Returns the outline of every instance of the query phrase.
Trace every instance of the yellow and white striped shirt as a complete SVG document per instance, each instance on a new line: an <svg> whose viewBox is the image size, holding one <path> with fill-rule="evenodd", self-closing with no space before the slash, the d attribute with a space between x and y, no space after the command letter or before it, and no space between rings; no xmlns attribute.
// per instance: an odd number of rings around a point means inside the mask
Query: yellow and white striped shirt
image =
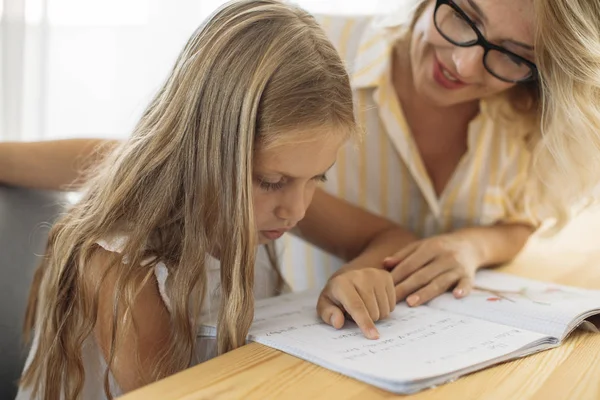
<svg viewBox="0 0 600 400"><path fill-rule="evenodd" d="M488 225L500 222L531 221L524 209L524 191L530 156L525 140L493 121L487 109L485 100L481 102L481 113L469 124L467 150L440 196L436 194L409 128L391 82L390 68L393 43L388 32L377 26L373 17L320 17L319 21L347 64L353 89L357 122L366 132L366 139L357 146L352 142L342 151L323 188L329 192L397 223L421 237L427 237L471 225ZM334 270L342 265L341 261L289 235L284 241L283 274L295 290L322 286Z"/></svg>

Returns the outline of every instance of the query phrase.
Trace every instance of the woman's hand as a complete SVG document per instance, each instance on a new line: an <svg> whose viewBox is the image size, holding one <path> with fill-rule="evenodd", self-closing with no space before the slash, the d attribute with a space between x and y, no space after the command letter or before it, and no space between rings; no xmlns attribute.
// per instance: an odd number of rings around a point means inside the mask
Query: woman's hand
<svg viewBox="0 0 600 400"><path fill-rule="evenodd" d="M392 256L384 259L384 266L390 270L395 284L396 301L403 301L405 298L409 306L418 306L438 296L454 286L453 294L457 299L468 295L472 289L475 273L482 265L480 253L476 245L467 237L457 232L441 235L411 243Z"/></svg>

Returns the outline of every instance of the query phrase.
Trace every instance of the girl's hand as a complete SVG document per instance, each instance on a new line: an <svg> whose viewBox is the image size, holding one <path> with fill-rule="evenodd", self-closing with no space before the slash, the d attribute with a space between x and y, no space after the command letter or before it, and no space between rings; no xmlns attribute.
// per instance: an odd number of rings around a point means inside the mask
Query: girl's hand
<svg viewBox="0 0 600 400"><path fill-rule="evenodd" d="M370 339L379 339L379 334L373 322L388 317L395 307L396 298L392 276L388 270L372 268L341 270L329 279L318 300L317 311L323 321L338 329L343 327L346 314L354 320L365 336Z"/></svg>
<svg viewBox="0 0 600 400"><path fill-rule="evenodd" d="M472 289L475 273L482 265L478 249L467 237L463 236L458 232L441 235L411 243L392 256L384 259L384 266L391 270L395 285L396 300L401 301L405 299L409 306L418 306L436 297L455 285L453 293L456 298L461 298L468 295Z"/></svg>

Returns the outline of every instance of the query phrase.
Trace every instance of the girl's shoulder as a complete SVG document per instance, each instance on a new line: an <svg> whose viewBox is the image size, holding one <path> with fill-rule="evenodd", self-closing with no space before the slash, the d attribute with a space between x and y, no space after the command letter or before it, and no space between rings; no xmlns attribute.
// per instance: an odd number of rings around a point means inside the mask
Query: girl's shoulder
<svg viewBox="0 0 600 400"><path fill-rule="evenodd" d="M105 250L111 252L118 253L122 252L127 242L127 235L116 235L111 237L102 239L97 241L96 243Z"/></svg>
<svg viewBox="0 0 600 400"><path fill-rule="evenodd" d="M109 258L112 258L110 253L121 254L127 243L128 237L124 234L119 234L96 241L96 244L105 251L97 255L100 258L92 259L92 262L96 264L92 269L101 269L107 265ZM153 270L155 278L157 283L160 296L168 311L171 312L171 303L168 295L167 294L167 282L169 274L167 266L163 262L159 261L154 265ZM152 263L157 257L148 257L142 261L142 265L146 265ZM123 257L122 262L127 264L127 257Z"/></svg>

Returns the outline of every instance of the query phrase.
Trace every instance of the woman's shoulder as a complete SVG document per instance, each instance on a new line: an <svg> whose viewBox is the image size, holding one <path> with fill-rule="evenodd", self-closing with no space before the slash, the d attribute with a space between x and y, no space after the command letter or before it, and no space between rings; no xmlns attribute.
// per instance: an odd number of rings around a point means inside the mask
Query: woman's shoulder
<svg viewBox="0 0 600 400"><path fill-rule="evenodd" d="M352 15L330 14L316 14L315 18L326 34L342 58L347 63L352 61L352 57L356 52L366 32L373 28L377 17L370 15Z"/></svg>
<svg viewBox="0 0 600 400"><path fill-rule="evenodd" d="M383 15L357 15L321 14L315 16L317 20L340 55L350 75L359 70L364 63L370 63L389 51L395 41L406 34L406 25L392 25Z"/></svg>
<svg viewBox="0 0 600 400"><path fill-rule="evenodd" d="M318 22L328 35L336 36L335 34L344 30L353 29L364 29L377 19L377 17L373 15L350 15L331 13L317 13L313 15Z"/></svg>

